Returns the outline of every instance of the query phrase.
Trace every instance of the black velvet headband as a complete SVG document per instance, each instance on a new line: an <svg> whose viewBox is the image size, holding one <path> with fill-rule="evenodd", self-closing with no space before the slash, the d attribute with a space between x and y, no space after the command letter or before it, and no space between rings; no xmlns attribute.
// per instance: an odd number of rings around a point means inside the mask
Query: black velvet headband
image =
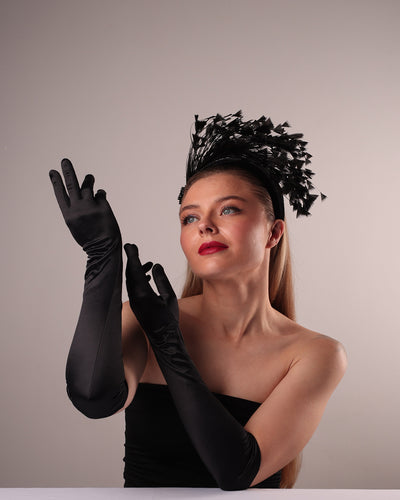
<svg viewBox="0 0 400 500"><path fill-rule="evenodd" d="M311 155L306 151L307 142L301 140L303 134L287 134L285 130L290 125L286 122L275 127L270 119L263 116L256 120L242 121L242 111L224 116L218 114L200 121L195 114L195 131L192 135L192 139L187 162L186 175L186 183L195 174L201 171L211 169L219 165L238 165L259 178L270 194L274 209L276 218L284 219L284 211L283 196L287 197L291 206L298 216L303 215L308 216L310 208L319 195L323 201L327 197L323 194L318 195L309 193L314 187L310 179L314 174L307 166L310 162ZM181 204L185 189L183 186L178 198Z"/></svg>

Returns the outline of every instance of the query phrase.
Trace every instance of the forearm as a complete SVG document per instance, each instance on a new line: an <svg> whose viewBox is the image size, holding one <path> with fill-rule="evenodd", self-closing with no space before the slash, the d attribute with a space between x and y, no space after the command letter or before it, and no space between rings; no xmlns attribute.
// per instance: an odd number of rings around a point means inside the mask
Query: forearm
<svg viewBox="0 0 400 500"><path fill-rule="evenodd" d="M168 335L165 331L160 335L153 336L159 340L152 344L160 367L165 377L175 404L184 425L198 453L220 487L226 490L236 490L248 488L256 475L260 464L260 451L256 440L252 434L248 433L211 393L203 381L187 352L180 334L172 329Z"/></svg>
<svg viewBox="0 0 400 500"><path fill-rule="evenodd" d="M122 357L121 334L122 255L122 246L120 242L115 242L110 245L104 244L91 245L91 248L84 248L89 254L86 272L82 305L76 329L68 356L66 370L67 391L70 398L76 408L90 418L99 418L106 417L117 412L124 405L127 395L127 386L125 381Z"/></svg>

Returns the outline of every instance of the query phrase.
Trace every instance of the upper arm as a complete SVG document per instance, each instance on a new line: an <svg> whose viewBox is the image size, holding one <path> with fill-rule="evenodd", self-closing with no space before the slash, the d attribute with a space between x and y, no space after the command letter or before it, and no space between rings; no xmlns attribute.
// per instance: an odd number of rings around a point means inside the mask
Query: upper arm
<svg viewBox="0 0 400 500"><path fill-rule="evenodd" d="M252 484L256 484L265 479L286 465L298 455L310 439L319 424L328 400L344 374L347 364L346 355L341 344L327 337L321 337L311 341L308 349L291 367L286 375L267 399L252 416L245 427L247 431L253 434L259 445L261 453L261 462L259 470Z"/></svg>
<svg viewBox="0 0 400 500"><path fill-rule="evenodd" d="M122 306L122 346L124 370L128 388L128 396L124 406L120 411L122 411L132 403L138 384L146 366L148 351L148 343L144 333L130 307L129 302L125 302Z"/></svg>

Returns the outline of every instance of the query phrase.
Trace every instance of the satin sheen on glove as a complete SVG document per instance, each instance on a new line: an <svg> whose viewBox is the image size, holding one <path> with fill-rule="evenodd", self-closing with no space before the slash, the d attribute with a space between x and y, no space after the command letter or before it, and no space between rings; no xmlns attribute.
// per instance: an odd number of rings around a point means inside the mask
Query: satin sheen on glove
<svg viewBox="0 0 400 500"><path fill-rule="evenodd" d="M74 238L88 255L82 305L76 329L68 356L66 368L67 393L75 407L89 418L102 418L113 414L123 407L129 392L125 379L122 357L121 328L122 258L122 242L119 228L103 189L93 193L94 177L88 173L80 187L73 166L69 160L63 159L61 165L65 180L66 190L60 174L55 169L49 172L55 195L66 223Z"/></svg>
<svg viewBox="0 0 400 500"><path fill-rule="evenodd" d="M182 421L199 455L215 479L219 487L225 490L238 490L248 488L258 471L260 464L260 452L258 444L254 436L245 430L208 389L187 352L179 326L179 312L177 299L161 265L155 263L152 273L159 295L154 292L139 260L137 246L128 244L124 246L128 259L126 271L126 281L130 305L149 340Z"/></svg>

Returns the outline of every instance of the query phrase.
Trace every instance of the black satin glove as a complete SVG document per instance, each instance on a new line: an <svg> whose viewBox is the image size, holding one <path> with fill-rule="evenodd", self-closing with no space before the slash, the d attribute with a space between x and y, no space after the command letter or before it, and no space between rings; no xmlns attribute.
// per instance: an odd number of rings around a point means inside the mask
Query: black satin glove
<svg viewBox="0 0 400 500"><path fill-rule="evenodd" d="M161 265L155 264L152 270L153 278L157 287L159 295L155 293L149 283L138 256L137 246L128 244L124 246L128 259L126 271L126 283L131 307L149 340L166 381L178 412L195 448L220 488L227 490L238 490L248 488L258 471L260 464L260 451L256 440L253 435L246 431L207 388L186 349L179 326L179 312L177 299Z"/></svg>
<svg viewBox="0 0 400 500"><path fill-rule="evenodd" d="M84 287L82 307L68 357L66 369L67 392L72 402L77 409L90 418L100 418L109 416L123 407L128 394L123 367L121 337L122 245L119 227L103 190L93 193L94 177L88 173L80 187L73 166L69 160L65 159L61 162L66 188L60 175L55 169L49 172L55 195L66 223L72 235L88 256Z"/></svg>

